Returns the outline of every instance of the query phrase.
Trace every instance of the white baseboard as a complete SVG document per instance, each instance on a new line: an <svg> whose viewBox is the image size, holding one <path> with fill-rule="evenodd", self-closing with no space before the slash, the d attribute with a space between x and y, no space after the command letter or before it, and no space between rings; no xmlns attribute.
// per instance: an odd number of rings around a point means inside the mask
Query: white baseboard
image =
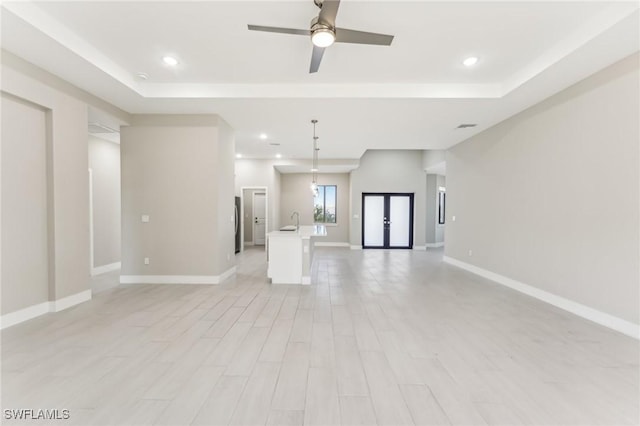
<svg viewBox="0 0 640 426"><path fill-rule="evenodd" d="M28 307L11 313L3 315L0 319L0 329L4 329L23 322L37 317L50 312L50 302L44 302L39 304Z"/></svg>
<svg viewBox="0 0 640 426"><path fill-rule="evenodd" d="M360 245L350 245L350 249L353 250L362 250L362 246Z"/></svg>
<svg viewBox="0 0 640 426"><path fill-rule="evenodd" d="M41 303L7 314L1 316L0 321L0 329L4 329L18 324L51 312L58 312L89 300L91 300L92 296L91 290L85 290L85 291L59 299L55 301L50 301Z"/></svg>
<svg viewBox="0 0 640 426"><path fill-rule="evenodd" d="M444 242L439 242L437 243L428 243L426 244L426 248L435 248L444 247Z"/></svg>
<svg viewBox="0 0 640 426"><path fill-rule="evenodd" d="M552 305L586 319L634 338L640 340L640 325L625 320L573 301L529 285L461 261L444 255L443 261L488 279Z"/></svg>
<svg viewBox="0 0 640 426"><path fill-rule="evenodd" d="M426 245L420 246L414 245L412 249L418 251L426 251L427 246L424 246Z"/></svg>
<svg viewBox="0 0 640 426"><path fill-rule="evenodd" d="M314 246L321 247L346 247L346 248L350 247L349 243L341 242L314 242Z"/></svg>
<svg viewBox="0 0 640 426"><path fill-rule="evenodd" d="M193 284L204 285L219 284L236 273L236 267L234 266L220 275L205 276L187 275L120 275L120 284Z"/></svg>
<svg viewBox="0 0 640 426"><path fill-rule="evenodd" d="M91 272L91 276L94 276L109 272L120 269L121 267L121 262L116 262L114 263L113 263L97 267L94 267Z"/></svg>
<svg viewBox="0 0 640 426"><path fill-rule="evenodd" d="M82 292L69 296L50 302L50 312L58 312L64 310L81 303L88 301L92 299L92 291L89 289Z"/></svg>

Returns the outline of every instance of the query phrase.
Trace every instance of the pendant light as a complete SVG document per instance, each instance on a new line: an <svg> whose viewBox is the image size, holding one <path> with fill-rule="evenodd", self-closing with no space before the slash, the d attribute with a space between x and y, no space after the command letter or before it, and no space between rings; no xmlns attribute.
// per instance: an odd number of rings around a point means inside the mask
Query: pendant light
<svg viewBox="0 0 640 426"><path fill-rule="evenodd" d="M314 197L318 195L317 175L318 169L318 150L319 152L318 143L318 138L316 135L316 125L318 120L314 119L310 121L313 125L313 142L312 165L311 171L312 173L312 181L310 187Z"/></svg>

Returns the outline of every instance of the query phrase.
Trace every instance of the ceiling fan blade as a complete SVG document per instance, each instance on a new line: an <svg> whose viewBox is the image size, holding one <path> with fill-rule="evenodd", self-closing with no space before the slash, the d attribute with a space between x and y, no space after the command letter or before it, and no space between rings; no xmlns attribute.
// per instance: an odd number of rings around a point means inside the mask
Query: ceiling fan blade
<svg viewBox="0 0 640 426"><path fill-rule="evenodd" d="M310 30L304 30L287 28L277 27L264 26L252 25L248 24L248 29L254 31L260 31L267 32L280 33L298 35L303 35L310 36L311 33Z"/></svg>
<svg viewBox="0 0 640 426"><path fill-rule="evenodd" d="M380 45L390 46L395 36L382 34L359 31L341 28L336 28L336 42L361 44Z"/></svg>
<svg viewBox="0 0 640 426"><path fill-rule="evenodd" d="M314 73L318 71L321 62L325 49L326 48L319 47L314 45L312 55L309 74L310 73Z"/></svg>
<svg viewBox="0 0 640 426"><path fill-rule="evenodd" d="M324 0L320 11L318 21L322 23L330 25L331 27L335 27L335 21L339 6L341 0Z"/></svg>

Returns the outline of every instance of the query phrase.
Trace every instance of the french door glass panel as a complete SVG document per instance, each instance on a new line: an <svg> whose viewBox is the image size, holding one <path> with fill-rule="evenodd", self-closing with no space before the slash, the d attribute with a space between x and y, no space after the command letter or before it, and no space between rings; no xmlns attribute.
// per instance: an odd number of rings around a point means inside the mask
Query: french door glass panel
<svg viewBox="0 0 640 426"><path fill-rule="evenodd" d="M384 207L385 196L366 196L364 199L364 246L380 247L384 245Z"/></svg>
<svg viewBox="0 0 640 426"><path fill-rule="evenodd" d="M389 247L408 247L410 244L409 234L410 226L409 222L410 218L410 196L390 196L389 237Z"/></svg>

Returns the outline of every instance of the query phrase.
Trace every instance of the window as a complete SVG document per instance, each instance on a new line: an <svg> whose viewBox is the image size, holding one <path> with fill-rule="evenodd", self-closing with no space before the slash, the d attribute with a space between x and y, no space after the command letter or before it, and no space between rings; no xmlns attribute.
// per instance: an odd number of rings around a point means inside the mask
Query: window
<svg viewBox="0 0 640 426"><path fill-rule="evenodd" d="M446 194L444 188L440 188L439 192L438 193L438 224L445 224L445 212Z"/></svg>
<svg viewBox="0 0 640 426"><path fill-rule="evenodd" d="M318 195L314 197L314 223L336 223L337 185L318 185Z"/></svg>

